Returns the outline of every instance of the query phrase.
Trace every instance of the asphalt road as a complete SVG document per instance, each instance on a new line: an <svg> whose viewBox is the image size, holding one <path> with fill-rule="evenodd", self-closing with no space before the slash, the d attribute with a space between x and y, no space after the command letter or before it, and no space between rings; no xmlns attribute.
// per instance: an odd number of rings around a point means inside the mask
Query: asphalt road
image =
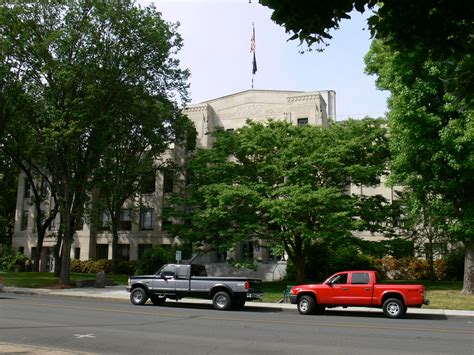
<svg viewBox="0 0 474 355"><path fill-rule="evenodd" d="M300 316L297 311L246 306L243 311L216 312L210 305L197 305L171 301L160 307L151 305L135 306L125 302L76 299L53 296L2 294L0 298L0 353L32 353L36 354L77 352L111 354L346 354L474 354L474 321L472 317L408 314L406 319L393 320L384 318L381 313L332 312L319 316Z"/></svg>

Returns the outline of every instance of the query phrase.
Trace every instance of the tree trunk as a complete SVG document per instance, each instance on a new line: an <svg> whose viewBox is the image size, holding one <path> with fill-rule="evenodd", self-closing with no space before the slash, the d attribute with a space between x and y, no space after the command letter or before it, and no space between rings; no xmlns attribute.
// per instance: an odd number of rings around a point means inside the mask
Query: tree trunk
<svg viewBox="0 0 474 355"><path fill-rule="evenodd" d="M33 267L33 271L35 272L37 272L41 271L38 269L40 269L39 265L41 257L43 246L44 235L40 236L40 234L38 231L38 237L36 254L34 260Z"/></svg>
<svg viewBox="0 0 474 355"><path fill-rule="evenodd" d="M61 267L59 279L59 283L62 285L69 285L70 281L70 257L71 247L73 242L74 228L74 222L73 217L69 211L65 211L64 222L64 233L61 254Z"/></svg>
<svg viewBox="0 0 474 355"><path fill-rule="evenodd" d="M304 283L305 279L305 260L304 256L300 255L301 256L297 256L295 261L294 262L297 274L296 277L296 282L302 284L300 283Z"/></svg>
<svg viewBox="0 0 474 355"><path fill-rule="evenodd" d="M118 221L119 215L117 214L117 216L113 215L112 220L112 261L111 270L113 274L116 274L118 269L118 261L119 263L118 256Z"/></svg>
<svg viewBox="0 0 474 355"><path fill-rule="evenodd" d="M464 242L465 250L464 269L464 273L463 288L461 294L474 295L474 241L470 241L468 242Z"/></svg>
<svg viewBox="0 0 474 355"><path fill-rule="evenodd" d="M63 236L62 227L60 227L60 228L57 235L57 241L55 246L54 247L54 258L55 256L54 273L57 278L58 277L60 276L61 266L61 251Z"/></svg>

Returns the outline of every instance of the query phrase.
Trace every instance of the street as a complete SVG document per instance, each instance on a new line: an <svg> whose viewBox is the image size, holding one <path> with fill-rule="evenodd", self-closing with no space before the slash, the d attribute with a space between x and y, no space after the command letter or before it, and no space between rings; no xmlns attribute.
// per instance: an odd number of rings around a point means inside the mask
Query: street
<svg viewBox="0 0 474 355"><path fill-rule="evenodd" d="M11 353L11 343L39 347L43 350L95 353L126 354L140 353L149 354L474 354L474 322L472 318L440 315L408 314L406 319L389 320L383 317L382 313L328 311L322 316L303 316L292 310L252 307L251 303L241 311L219 312L207 304L189 304L171 301L160 307L148 304L138 307L126 302L68 298L55 296L0 294L0 353Z"/></svg>

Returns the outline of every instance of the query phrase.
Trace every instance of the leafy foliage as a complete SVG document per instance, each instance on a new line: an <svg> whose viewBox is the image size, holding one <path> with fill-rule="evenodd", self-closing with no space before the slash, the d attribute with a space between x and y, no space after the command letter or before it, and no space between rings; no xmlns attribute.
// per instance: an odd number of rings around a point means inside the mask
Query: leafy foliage
<svg viewBox="0 0 474 355"><path fill-rule="evenodd" d="M371 50L366 57L367 72L376 75L378 88L390 90L391 96L388 102L390 110L388 116L390 131L390 148L393 156L391 181L405 186L410 197L409 214L415 225L419 224L434 236L445 235L450 242L462 241L466 248L467 259L465 277L465 292L473 293L472 269L469 265L474 262L474 118L473 110L466 106L466 101L453 96L440 79L449 74L450 64L443 60L427 59L421 47L408 52L390 50L380 41L374 41Z"/></svg>
<svg viewBox="0 0 474 355"><path fill-rule="evenodd" d="M264 240L273 247L281 245L297 267L299 280L304 278L304 258L313 242L322 239L335 239L350 236L353 229L366 228L371 221L360 218L360 206L365 205L354 196L349 196L346 192L349 176L354 183L375 184L384 170L384 164L388 156L386 133L383 120L366 119L359 121L348 121L325 128L313 126L296 127L286 122L270 121L266 124L248 122L247 126L232 132L218 130L215 134L216 140L212 149L198 151L189 164L187 172L189 184L183 190L186 194L174 198L174 213L184 224L173 224L172 233L200 246L213 246L222 252L231 248L240 241L255 239Z"/></svg>
<svg viewBox="0 0 474 355"><path fill-rule="evenodd" d="M139 259L136 270L136 274L143 275L147 275L154 274L165 264L169 263L174 262L174 252L161 246L156 246L146 251L143 256Z"/></svg>
<svg viewBox="0 0 474 355"><path fill-rule="evenodd" d="M290 40L299 39L301 43L307 43L310 49L315 45L319 45L318 50L322 50L331 37L330 30L338 28L342 20L351 18L350 13L354 11L362 12L371 11L368 20L368 27L374 38L383 40L385 45L395 50L407 53L419 47L425 59L445 61L447 73L439 78L448 91L469 106L473 103L473 76L474 68L472 27L474 23L474 9L458 1L444 0L427 1L391 0L380 2L373 0L319 0L310 2L303 0L282 1L278 0L260 0L260 3L274 10L272 18L276 23L285 27L287 31L292 34Z"/></svg>
<svg viewBox="0 0 474 355"><path fill-rule="evenodd" d="M12 122L18 122L29 130L29 142L24 146L41 153L47 173L51 177L59 202L63 235L60 282L69 284L70 252L74 233L81 221L93 187L90 183L99 175L99 167L119 157L110 158L115 149L125 151L130 141L118 139L127 131L126 137L155 145L161 149L178 136L175 128L184 124L178 117L178 99L187 103L188 71L180 69L175 55L182 45L182 39L176 31L177 25L165 22L153 6L142 8L134 5L133 1L106 2L98 1L40 2L5 4L0 6L0 23L2 34L2 63L0 71L9 74L2 77L2 87L9 94L2 98L3 112L8 112L6 133ZM21 98L25 104L21 105L14 98Z"/></svg>
<svg viewBox="0 0 474 355"><path fill-rule="evenodd" d="M10 246L4 246L0 248L0 270L6 272L10 271L14 271L16 266L20 263L24 263L25 262L27 258L22 254L13 250L12 250Z"/></svg>

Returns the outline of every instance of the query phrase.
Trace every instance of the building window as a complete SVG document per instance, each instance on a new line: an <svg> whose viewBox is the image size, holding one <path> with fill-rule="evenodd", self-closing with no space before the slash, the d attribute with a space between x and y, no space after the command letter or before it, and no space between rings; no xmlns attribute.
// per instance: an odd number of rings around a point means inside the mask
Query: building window
<svg viewBox="0 0 474 355"><path fill-rule="evenodd" d="M303 126L308 124L308 118L298 118L297 121L297 125L299 126Z"/></svg>
<svg viewBox="0 0 474 355"><path fill-rule="evenodd" d="M28 226L28 223L29 211L26 210L22 212L21 223L21 230L23 231L27 230Z"/></svg>
<svg viewBox="0 0 474 355"><path fill-rule="evenodd" d="M108 244L96 244L96 255L97 259L108 259Z"/></svg>
<svg viewBox="0 0 474 355"><path fill-rule="evenodd" d="M153 215L154 209L150 208L145 208L147 209L142 209L140 213L140 229L143 230L152 230L153 228Z"/></svg>
<svg viewBox="0 0 474 355"><path fill-rule="evenodd" d="M118 247L118 258L121 260L129 261L130 259L130 245L128 244L119 244Z"/></svg>
<svg viewBox="0 0 474 355"><path fill-rule="evenodd" d="M46 198L48 196L48 192L49 186L48 181L44 180L42 180L40 189L42 198Z"/></svg>
<svg viewBox="0 0 474 355"><path fill-rule="evenodd" d="M252 259L254 255L253 254L254 250L254 246L253 241L243 241L241 245L241 253L242 259Z"/></svg>
<svg viewBox="0 0 474 355"><path fill-rule="evenodd" d="M31 187L30 183L26 178L24 181L24 198L30 198L31 192Z"/></svg>
<svg viewBox="0 0 474 355"><path fill-rule="evenodd" d="M122 209L120 215L120 222L119 229L122 230L131 230L132 222L132 210L130 209Z"/></svg>
<svg viewBox="0 0 474 355"><path fill-rule="evenodd" d="M19 247L19 253L24 254L24 247L22 246L23 247Z"/></svg>
<svg viewBox="0 0 474 355"><path fill-rule="evenodd" d="M58 229L58 224L56 220L56 218L54 219L50 222L49 228L48 226L49 230L50 231L57 231Z"/></svg>
<svg viewBox="0 0 474 355"><path fill-rule="evenodd" d="M163 208L161 222L161 230L169 230L169 226L171 226L172 225L172 221L171 217L168 217L169 214L172 209L170 208Z"/></svg>
<svg viewBox="0 0 474 355"><path fill-rule="evenodd" d="M75 248L74 251L74 259L75 259L79 260L80 258L80 248Z"/></svg>
<svg viewBox="0 0 474 355"><path fill-rule="evenodd" d="M110 215L108 211L101 211L99 215L99 222L98 229L101 231L109 230L110 229L110 225L111 219Z"/></svg>
<svg viewBox="0 0 474 355"><path fill-rule="evenodd" d="M234 132L234 129L232 128L230 128L225 130L228 132Z"/></svg>
<svg viewBox="0 0 474 355"><path fill-rule="evenodd" d="M163 189L164 193L171 193L173 192L174 178L174 174L172 170L165 170L164 172Z"/></svg>
<svg viewBox="0 0 474 355"><path fill-rule="evenodd" d="M144 194L155 193L156 177L155 171L151 173L146 175L141 178L140 187L140 192Z"/></svg>
<svg viewBox="0 0 474 355"><path fill-rule="evenodd" d="M76 222L76 231L82 231L84 228L84 219L81 218L81 219Z"/></svg>
<svg viewBox="0 0 474 355"><path fill-rule="evenodd" d="M140 259L146 251L150 250L152 248L152 244L139 244L138 247L138 259Z"/></svg>

